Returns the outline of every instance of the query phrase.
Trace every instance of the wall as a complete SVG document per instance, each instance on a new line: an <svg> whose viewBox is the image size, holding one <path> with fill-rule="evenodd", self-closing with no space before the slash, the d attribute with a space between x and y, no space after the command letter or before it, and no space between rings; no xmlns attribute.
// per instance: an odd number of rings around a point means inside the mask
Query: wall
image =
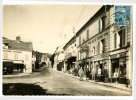
<svg viewBox="0 0 136 100"><path fill-rule="evenodd" d="M4 56L6 52L7 54L8 55L6 59L11 60L20 60L24 61L25 66L26 64L26 70L27 68L26 73L31 73L32 71L32 52L25 51L13 50L3 50L3 59L5 59ZM16 54L16 58L15 56ZM18 58L17 56L18 54Z"/></svg>

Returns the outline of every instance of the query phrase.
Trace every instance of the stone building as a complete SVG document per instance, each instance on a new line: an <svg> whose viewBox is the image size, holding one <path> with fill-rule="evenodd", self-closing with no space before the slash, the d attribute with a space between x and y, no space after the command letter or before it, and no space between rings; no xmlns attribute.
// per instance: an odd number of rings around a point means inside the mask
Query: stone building
<svg viewBox="0 0 136 100"><path fill-rule="evenodd" d="M32 48L33 50L32 43L30 42L25 42L21 41L21 39L19 35L17 38L16 36L16 40L12 40L5 38L3 38L3 61L2 59L3 65L3 74L6 73L4 74L17 73L31 73L32 71Z"/></svg>
<svg viewBox="0 0 136 100"><path fill-rule="evenodd" d="M77 58L77 63L81 66L82 66L85 72L86 68L86 65L89 64L89 69L91 72L93 68L95 70L93 70L96 76L97 74L98 67L100 67L102 71L100 75L105 76L106 74L107 80L105 81L109 82L113 82L117 81L120 83L131 84L132 78L131 71L132 73L132 26L131 24L126 26L117 26L115 23L115 18L116 14L115 10L115 6L109 5L104 5L82 26L76 34L77 48L77 53L78 51ZM130 21L132 22L132 20L130 17ZM131 13L131 8L130 11Z"/></svg>
<svg viewBox="0 0 136 100"><path fill-rule="evenodd" d="M69 43L65 43L67 44L63 47L64 51L65 60L64 61L64 72L70 71L71 69L75 68L75 64L77 56L77 51L76 40L76 36L74 36L67 42Z"/></svg>

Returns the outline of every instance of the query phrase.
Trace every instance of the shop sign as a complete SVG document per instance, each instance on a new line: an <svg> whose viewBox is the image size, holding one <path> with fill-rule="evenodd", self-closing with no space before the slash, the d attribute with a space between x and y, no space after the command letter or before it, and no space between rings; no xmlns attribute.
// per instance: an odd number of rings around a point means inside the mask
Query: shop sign
<svg viewBox="0 0 136 100"><path fill-rule="evenodd" d="M112 59L117 58L117 54L113 54L115 55L110 55L111 60Z"/></svg>
<svg viewBox="0 0 136 100"><path fill-rule="evenodd" d="M3 50L3 52L9 52L18 53L22 53L22 51L17 51L7 50Z"/></svg>
<svg viewBox="0 0 136 100"><path fill-rule="evenodd" d="M121 57L125 57L126 55L126 53L122 53L118 54L110 55L111 60L112 59Z"/></svg>
<svg viewBox="0 0 136 100"><path fill-rule="evenodd" d="M100 60L108 58L109 54L110 53L105 53L92 57L92 60Z"/></svg>
<svg viewBox="0 0 136 100"><path fill-rule="evenodd" d="M121 57L125 57L126 55L126 53L120 53L119 56Z"/></svg>
<svg viewBox="0 0 136 100"><path fill-rule="evenodd" d="M88 44L94 43L94 42L104 38L104 37L108 35L108 32L101 34L94 38L89 41Z"/></svg>

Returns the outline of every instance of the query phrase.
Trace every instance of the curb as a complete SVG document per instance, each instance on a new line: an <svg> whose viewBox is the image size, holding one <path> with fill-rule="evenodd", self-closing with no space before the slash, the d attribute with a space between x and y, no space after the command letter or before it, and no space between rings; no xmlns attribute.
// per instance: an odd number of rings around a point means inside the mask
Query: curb
<svg viewBox="0 0 136 100"><path fill-rule="evenodd" d="M3 75L3 78L10 78L21 77L30 76L32 74L23 74L25 75L21 74L23 75Z"/></svg>
<svg viewBox="0 0 136 100"><path fill-rule="evenodd" d="M109 85L105 83L106 84L96 82L89 80L85 82L89 82L95 84L106 86L118 89L127 91L132 92L132 90L130 89L126 89L118 87L117 87L110 85ZM70 75L66 74L62 72L56 71L58 70L50 69L56 72L64 75L70 77L77 79L78 79L80 78Z"/></svg>

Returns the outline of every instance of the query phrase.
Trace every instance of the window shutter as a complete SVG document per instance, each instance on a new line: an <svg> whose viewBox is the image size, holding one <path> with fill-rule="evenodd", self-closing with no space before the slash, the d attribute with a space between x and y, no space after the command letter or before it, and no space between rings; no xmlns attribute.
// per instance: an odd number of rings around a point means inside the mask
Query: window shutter
<svg viewBox="0 0 136 100"><path fill-rule="evenodd" d="M97 48L97 54L101 53L100 52L100 41L98 41Z"/></svg>

